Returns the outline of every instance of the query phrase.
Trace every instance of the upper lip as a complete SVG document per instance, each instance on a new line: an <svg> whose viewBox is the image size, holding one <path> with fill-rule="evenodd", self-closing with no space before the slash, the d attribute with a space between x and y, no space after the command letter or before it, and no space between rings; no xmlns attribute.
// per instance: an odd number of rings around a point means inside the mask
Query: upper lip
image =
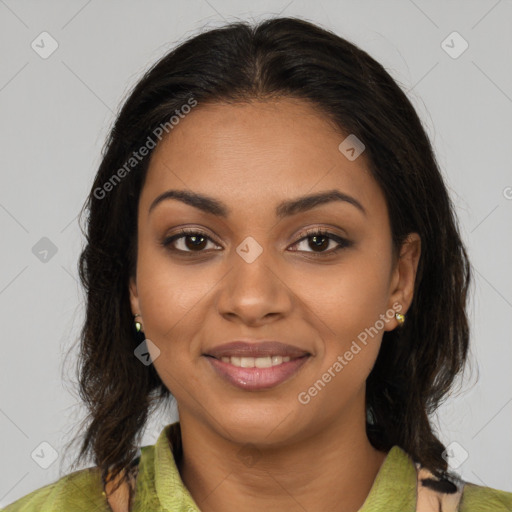
<svg viewBox="0 0 512 512"><path fill-rule="evenodd" d="M218 359L222 357L254 357L279 356L295 358L310 355L307 351L294 346L276 341L253 341L249 342L241 341L233 341L207 350L204 355L208 355Z"/></svg>

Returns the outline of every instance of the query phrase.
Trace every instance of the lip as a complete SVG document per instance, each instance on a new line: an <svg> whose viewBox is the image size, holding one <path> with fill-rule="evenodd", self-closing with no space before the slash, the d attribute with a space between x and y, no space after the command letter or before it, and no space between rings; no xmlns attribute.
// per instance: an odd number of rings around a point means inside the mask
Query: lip
<svg viewBox="0 0 512 512"><path fill-rule="evenodd" d="M287 380L297 373L300 369L309 359L311 355L308 351L295 346L276 341L248 340L237 340L208 349L203 355L217 374L234 386L249 391L262 390L274 387ZM290 361L284 362L278 365L267 368L259 368L255 367L249 368L236 366L221 360L222 357L233 357L260 357L275 356L290 357Z"/></svg>
<svg viewBox="0 0 512 512"><path fill-rule="evenodd" d="M302 357L306 355L311 355L307 351L291 345L276 341L247 341L238 340L208 349L203 355L210 356L216 359L223 357L263 357L275 355L288 356L293 359Z"/></svg>
<svg viewBox="0 0 512 512"><path fill-rule="evenodd" d="M278 365L267 368L259 368L255 367L249 368L238 367L211 356L204 357L213 368L217 374L226 380L234 386L247 391L252 391L268 389L276 386L287 380L299 371L299 370L310 358L310 353Z"/></svg>

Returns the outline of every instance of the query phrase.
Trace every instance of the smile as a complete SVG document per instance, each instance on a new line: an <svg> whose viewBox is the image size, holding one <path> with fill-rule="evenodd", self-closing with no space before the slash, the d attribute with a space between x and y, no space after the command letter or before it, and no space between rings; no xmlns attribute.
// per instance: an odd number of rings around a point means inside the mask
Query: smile
<svg viewBox="0 0 512 512"><path fill-rule="evenodd" d="M299 372L299 371L311 356L308 354L303 356L294 358L279 355L260 357L249 357L223 356L220 360L211 356L205 356L207 361L214 370L216 374L234 386L248 391L252 391L268 389L276 386L284 382Z"/></svg>
<svg viewBox="0 0 512 512"><path fill-rule="evenodd" d="M259 368L268 368L273 366L277 366L285 362L290 361L290 356L286 356L274 355L275 356L259 357L238 357L234 356L230 357L222 357L221 359L222 361L238 367L246 368L250 368L254 367Z"/></svg>

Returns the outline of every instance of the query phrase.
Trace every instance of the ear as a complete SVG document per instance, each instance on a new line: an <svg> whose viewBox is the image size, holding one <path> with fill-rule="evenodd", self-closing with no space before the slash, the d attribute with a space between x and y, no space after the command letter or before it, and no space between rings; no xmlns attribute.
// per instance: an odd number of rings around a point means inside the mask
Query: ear
<svg viewBox="0 0 512 512"><path fill-rule="evenodd" d="M409 308L414 296L414 288L418 265L421 252L421 239L418 233L409 233L406 239L401 246L398 258L392 273L390 284L388 309L405 314ZM385 331L393 330L399 323L395 320L386 323ZM397 308L399 303L401 309Z"/></svg>
<svg viewBox="0 0 512 512"><path fill-rule="evenodd" d="M133 315L140 314L140 310L139 303L138 294L135 276L131 276L129 280L129 290L131 309Z"/></svg>

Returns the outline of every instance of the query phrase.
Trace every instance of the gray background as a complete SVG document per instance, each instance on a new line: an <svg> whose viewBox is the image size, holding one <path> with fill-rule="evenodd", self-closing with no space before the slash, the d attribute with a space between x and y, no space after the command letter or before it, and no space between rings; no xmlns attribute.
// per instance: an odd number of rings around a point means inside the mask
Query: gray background
<svg viewBox="0 0 512 512"><path fill-rule="evenodd" d="M472 367L459 392L447 399L436 419L444 443L456 442L452 463L469 454L456 471L471 482L512 491L512 346L510 334L512 323L512 173L510 168L512 131L512 1L326 1L276 0L259 2L220 0L193 0L185 4L169 1L28 1L0 0L0 129L1 151L0 225L1 233L0 308L2 335L0 422L2 446L0 506L61 477L67 471L61 453L65 443L69 442L84 411L73 388L75 351L64 362L64 354L76 341L83 317L83 296L77 280L77 261L82 241L76 217L89 190L100 159L100 149L122 99L150 64L180 41L203 28L214 27L236 19L257 20L278 14L302 17L318 23L359 45L382 63L405 90L418 111L431 138L457 210L475 272L470 311L472 326ZM58 42L58 49L45 60L30 46L45 30ZM176 418L157 414L148 425L143 444L153 444L163 426ZM34 450L51 458L52 449L57 452L57 460L45 470L30 457ZM444 50L448 44L456 54L463 48L461 39L446 38L456 30L470 47L455 59ZM58 251L42 260L41 250L53 244Z"/></svg>

